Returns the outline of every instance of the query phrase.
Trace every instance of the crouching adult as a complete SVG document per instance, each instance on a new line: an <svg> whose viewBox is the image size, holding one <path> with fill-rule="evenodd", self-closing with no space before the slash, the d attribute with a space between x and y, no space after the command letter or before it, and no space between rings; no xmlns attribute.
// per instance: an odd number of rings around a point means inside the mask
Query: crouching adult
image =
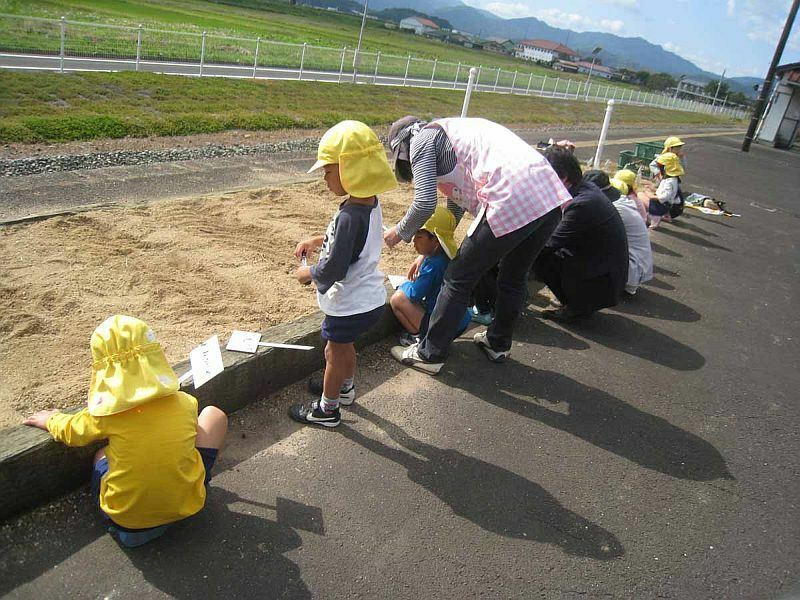
<svg viewBox="0 0 800 600"><path fill-rule="evenodd" d="M541 317L563 322L570 322L588 317L598 310L616 305L625 286L628 272L628 250L625 227L616 208L596 184L584 180L579 162L570 151L558 147L552 147L545 151L545 156L574 198L564 208L561 220L534 264L533 271L534 277L547 285L562 305L559 309L542 311Z"/></svg>

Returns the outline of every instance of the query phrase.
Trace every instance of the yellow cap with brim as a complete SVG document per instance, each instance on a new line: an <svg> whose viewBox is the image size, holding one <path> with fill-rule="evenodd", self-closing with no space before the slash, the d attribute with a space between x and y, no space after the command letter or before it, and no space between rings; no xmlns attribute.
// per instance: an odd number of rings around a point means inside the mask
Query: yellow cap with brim
<svg viewBox="0 0 800 600"><path fill-rule="evenodd" d="M88 412L94 416L106 416L123 412L157 398L174 393L179 389L177 376L167 361L161 346L157 341L155 334L147 324L136 318L123 315L116 315L107 319L94 331L90 342L93 360L91 381L88 394Z"/></svg>
<svg viewBox="0 0 800 600"><path fill-rule="evenodd" d="M450 210L441 205L437 206L433 214L425 223L421 228L435 235L445 253L451 260L455 257L457 250L457 246L454 237L454 233L456 226L456 221L455 217Z"/></svg>
<svg viewBox="0 0 800 600"><path fill-rule="evenodd" d="M670 152L666 152L661 154L656 158L656 162L664 167L666 174L671 177L676 176L682 176L685 172L680 162L679 157L675 154Z"/></svg>
<svg viewBox="0 0 800 600"><path fill-rule="evenodd" d="M398 187L396 178L388 162L384 148L377 136L367 125L357 121L347 120L339 123L327 131L320 141L317 154L317 160L308 172L314 171L327 164L338 164L340 180L345 191L353 197L366 198Z"/></svg>
<svg viewBox="0 0 800 600"><path fill-rule="evenodd" d="M622 196L627 196L629 192L629 186L623 181L619 179L615 178L611 178L609 181L610 185L619 191Z"/></svg>
<svg viewBox="0 0 800 600"><path fill-rule="evenodd" d="M675 136L670 136L665 140L664 145L664 151L666 151L670 148L676 147L684 145L684 143L679 137Z"/></svg>
<svg viewBox="0 0 800 600"><path fill-rule="evenodd" d="M636 173L628 169L625 169L617 171L612 178L624 182L628 186L629 192L636 192Z"/></svg>

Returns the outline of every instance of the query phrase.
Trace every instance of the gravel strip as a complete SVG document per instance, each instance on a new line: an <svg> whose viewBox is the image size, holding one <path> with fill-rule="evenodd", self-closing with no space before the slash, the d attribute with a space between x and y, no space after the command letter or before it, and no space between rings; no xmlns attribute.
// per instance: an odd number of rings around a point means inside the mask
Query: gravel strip
<svg viewBox="0 0 800 600"><path fill-rule="evenodd" d="M232 156L302 152L313 152L317 150L319 138L307 138L305 139L274 143L263 143L252 145L228 145L214 144L201 147L158 150L130 151L45 156L41 157L0 160L0 177L11 177L117 166L125 166Z"/></svg>

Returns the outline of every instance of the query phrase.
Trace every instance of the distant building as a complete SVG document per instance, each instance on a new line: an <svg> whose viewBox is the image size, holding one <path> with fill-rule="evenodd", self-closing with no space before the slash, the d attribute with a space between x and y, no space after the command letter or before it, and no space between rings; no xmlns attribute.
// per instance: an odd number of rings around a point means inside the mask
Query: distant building
<svg viewBox="0 0 800 600"><path fill-rule="evenodd" d="M494 37L488 37L483 43L483 49L490 52L509 55L514 55L516 49L516 45L512 40Z"/></svg>
<svg viewBox="0 0 800 600"><path fill-rule="evenodd" d="M576 61L577 72L583 74L588 74L591 72L592 76L596 76L610 80L614 75L614 71L610 68L602 65L596 62L593 65L591 61Z"/></svg>
<svg viewBox="0 0 800 600"><path fill-rule="evenodd" d="M800 63L793 63L780 66L776 69L776 76L780 79L777 83L764 116L757 136L757 140L772 144L775 148L791 149L800 145Z"/></svg>
<svg viewBox="0 0 800 600"><path fill-rule="evenodd" d="M531 60L551 64L558 60L562 60L571 61L579 58L579 54L565 45L547 40L536 39L538 40L521 40L517 46L515 56L527 60Z"/></svg>
<svg viewBox="0 0 800 600"><path fill-rule="evenodd" d="M679 97L700 95L705 97L705 90L707 82L685 78L679 81L676 88L677 93Z"/></svg>
<svg viewBox="0 0 800 600"><path fill-rule="evenodd" d="M401 20L399 26L400 29L413 30L418 35L422 35L436 31L440 29L438 25L429 19L417 16L412 16Z"/></svg>

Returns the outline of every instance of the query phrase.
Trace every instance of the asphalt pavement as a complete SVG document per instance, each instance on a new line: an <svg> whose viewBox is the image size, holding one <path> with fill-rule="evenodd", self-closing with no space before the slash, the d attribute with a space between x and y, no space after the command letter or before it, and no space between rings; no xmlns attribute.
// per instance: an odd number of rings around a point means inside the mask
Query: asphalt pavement
<svg viewBox="0 0 800 600"><path fill-rule="evenodd" d="M563 327L537 318L543 299L537 295L519 323L510 361L500 366L488 362L467 334L456 342L442 375L434 378L401 367L389 357L389 341L362 352L357 382L358 399L336 431L300 427L285 415L290 402L308 398L301 382L232 416L228 447L220 457L205 509L146 547L125 551L106 533L85 488L0 526L0 593L12 598L573 598L800 598L799 424L797 402L800 325L795 312L798 300L800 155L757 146L741 154L739 137L703 137L690 140L687 188L725 200L739 218L712 217L692 211L652 234L657 276L633 298L582 323Z"/></svg>

